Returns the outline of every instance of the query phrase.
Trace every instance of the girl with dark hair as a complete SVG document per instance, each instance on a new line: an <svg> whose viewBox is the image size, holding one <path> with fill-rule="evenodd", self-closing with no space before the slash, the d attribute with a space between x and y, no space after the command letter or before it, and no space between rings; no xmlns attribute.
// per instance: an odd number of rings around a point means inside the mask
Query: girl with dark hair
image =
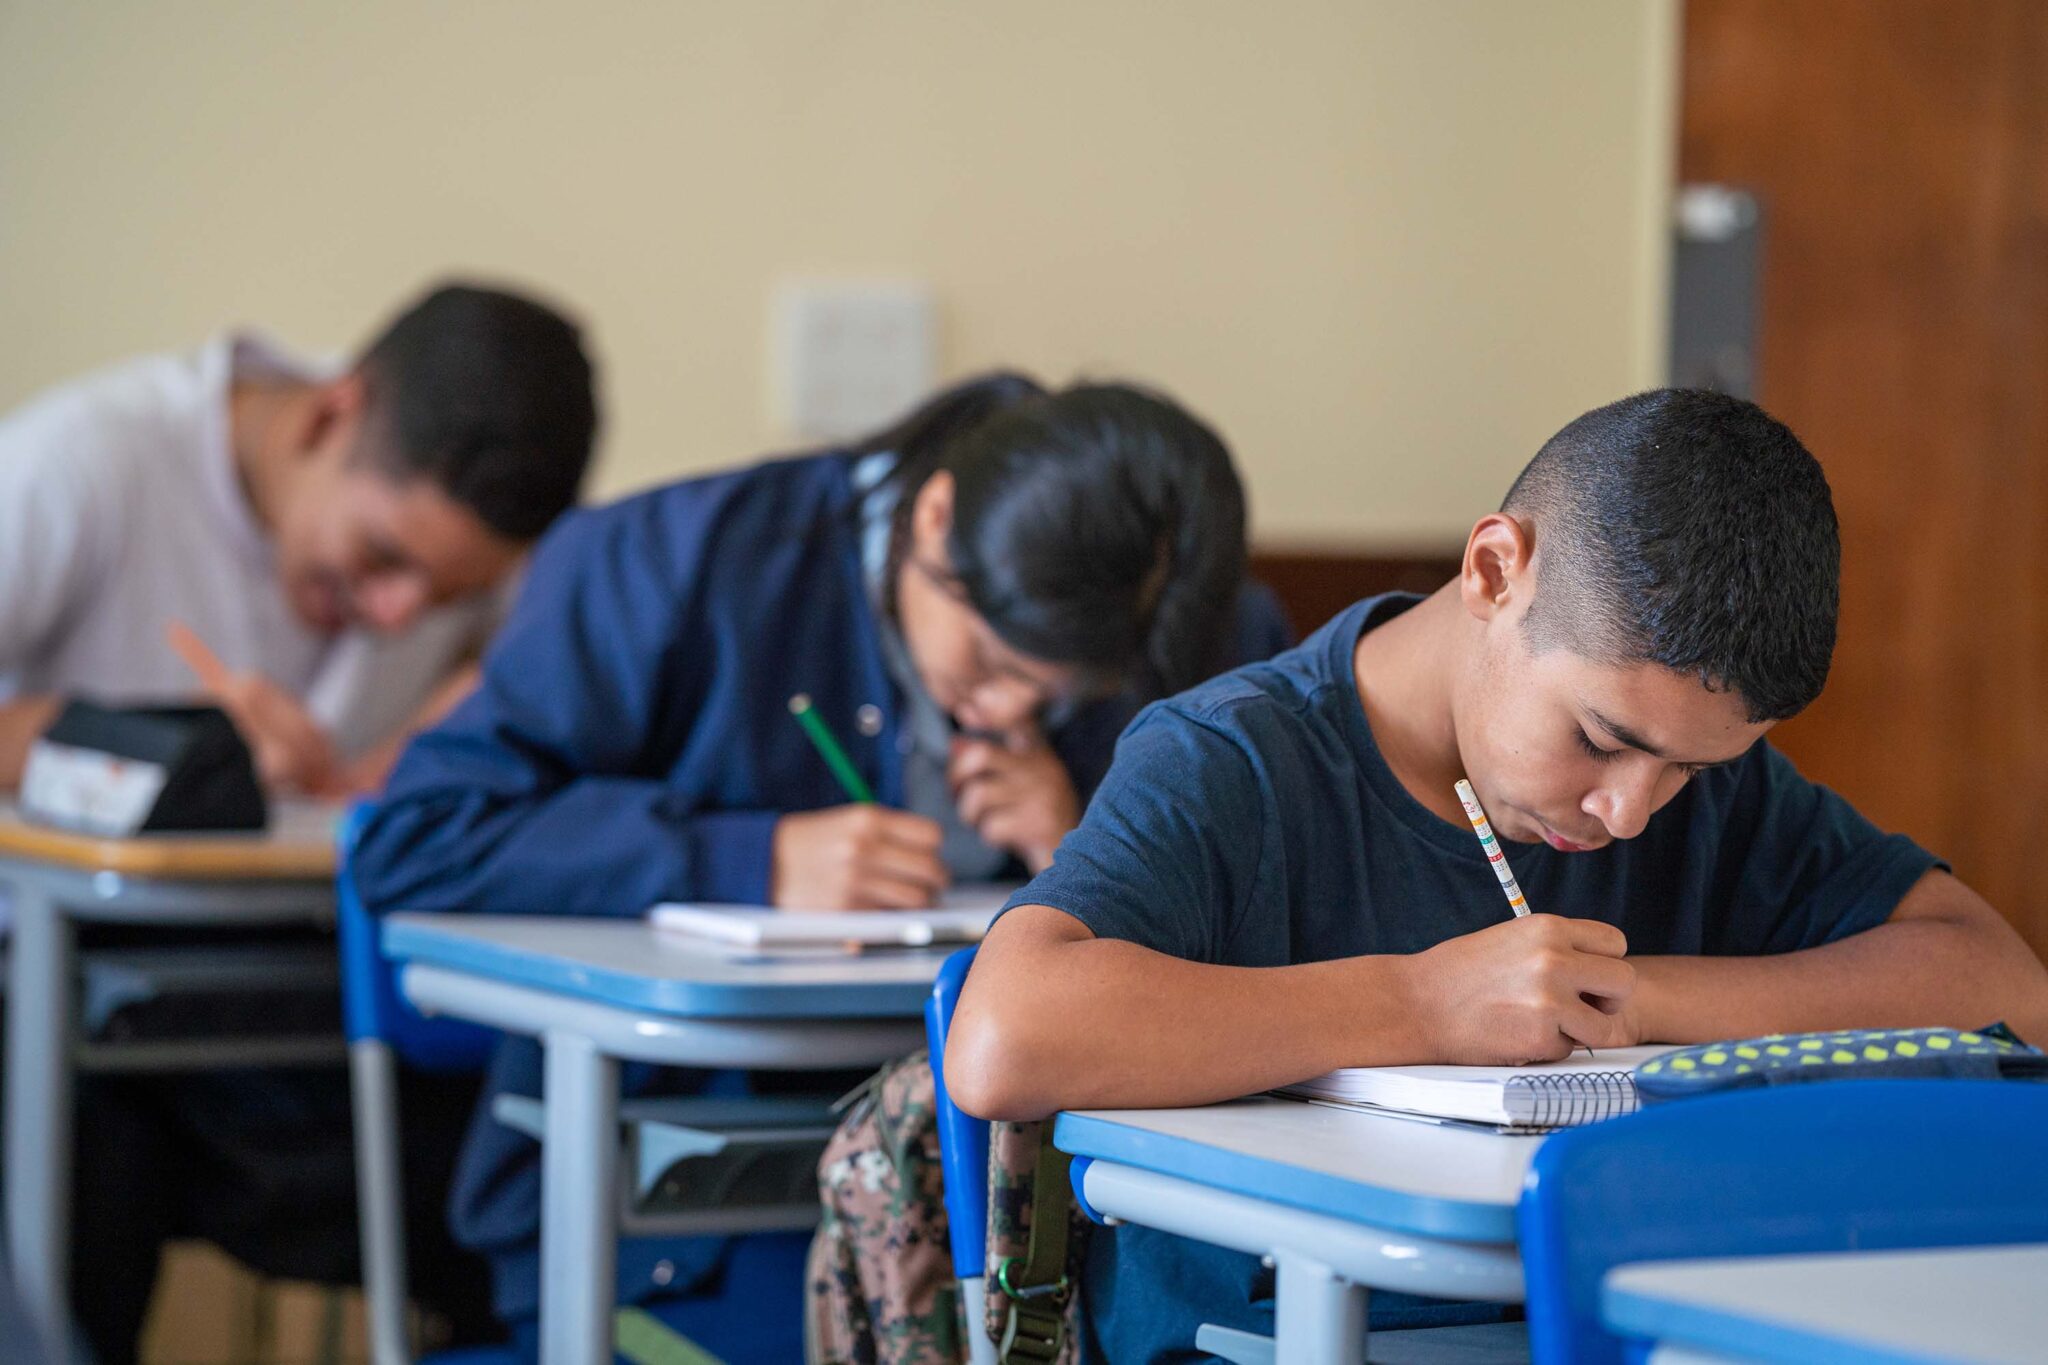
<svg viewBox="0 0 2048 1365"><path fill-rule="evenodd" d="M544 541L474 697L404 754L353 863L365 901L379 908L637 916L664 899L814 907L926 905L952 881L1042 870L1107 768L1116 736L1142 702L1284 646L1286 630L1270 594L1245 592L1244 495L1226 448L1207 427L1166 398L1116 383L1048 391L1020 375L995 373L947 390L891 429L849 446L676 484L571 517ZM537 1147L480 1117L458 1170L452 1213L458 1236L493 1257L499 1313L529 1323L537 1305ZM798 1323L800 1236L630 1240L619 1248L620 1303L710 1296L728 1253L777 1283L750 1285L751 1324ZM788 712L800 692L841 739L880 803L851 805ZM538 1047L509 1039L496 1058L486 1093L538 1093ZM667 1074L669 1088L744 1087L747 1077ZM703 1341L721 1356L743 1358L739 1342Z"/></svg>

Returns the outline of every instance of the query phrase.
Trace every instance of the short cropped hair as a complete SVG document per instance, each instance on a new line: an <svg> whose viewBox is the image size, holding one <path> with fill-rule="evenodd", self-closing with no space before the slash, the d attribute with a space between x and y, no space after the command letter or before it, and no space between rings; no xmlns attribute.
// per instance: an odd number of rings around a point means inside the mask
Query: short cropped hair
<svg viewBox="0 0 2048 1365"><path fill-rule="evenodd" d="M426 478L497 533L515 541L533 541L576 500L588 466L598 423L593 371L576 324L541 302L506 291L466 284L444 284L404 309L364 350L356 366L365 383L369 459L384 472L400 479Z"/></svg>
<svg viewBox="0 0 2048 1365"><path fill-rule="evenodd" d="M1824 686L1837 633L1840 551L1838 525L1829 488L1819 464L1790 430L1753 403L1710 391L1661 388L1586 412L1547 441L1510 489L1501 510L1533 523L1538 586L1525 622L1534 649L1564 646L1585 657L1612 664L1652 663L1698 677L1709 689L1738 693L1752 723L1790 718L1812 702Z"/></svg>

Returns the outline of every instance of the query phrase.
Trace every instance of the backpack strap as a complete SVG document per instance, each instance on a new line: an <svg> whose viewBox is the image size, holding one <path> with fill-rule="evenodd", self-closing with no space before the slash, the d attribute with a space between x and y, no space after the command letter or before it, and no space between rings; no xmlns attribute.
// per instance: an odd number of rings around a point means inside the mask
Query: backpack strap
<svg viewBox="0 0 2048 1365"><path fill-rule="evenodd" d="M1027 1249L1023 1257L1004 1257L997 1263L993 1281L1004 1302L1001 1312L1002 1330L997 1344L1000 1365L1047 1365L1059 1356L1063 1343L1066 1307L1073 1290L1066 1272L1070 1220L1069 1157L1051 1143L1049 1123L1038 1126Z"/></svg>

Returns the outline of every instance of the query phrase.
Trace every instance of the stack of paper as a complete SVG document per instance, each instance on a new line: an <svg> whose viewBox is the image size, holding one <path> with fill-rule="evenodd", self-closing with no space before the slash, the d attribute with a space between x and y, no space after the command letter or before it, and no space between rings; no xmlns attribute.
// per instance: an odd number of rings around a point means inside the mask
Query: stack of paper
<svg viewBox="0 0 2048 1365"><path fill-rule="evenodd" d="M664 903L648 913L654 927L720 944L758 950L856 945L868 947L917 947L978 942L1015 887L982 883L949 889L935 908L920 910L790 910L738 905Z"/></svg>
<svg viewBox="0 0 2048 1365"><path fill-rule="evenodd" d="M1642 1062L1672 1049L1664 1045L1605 1050L1590 1058L1583 1051L1564 1061L1515 1067L1424 1065L1340 1069L1282 1089L1279 1094L1313 1101L1389 1111L1419 1117L1515 1128L1552 1128L1592 1122L1632 1112L1639 1106L1631 1071Z"/></svg>

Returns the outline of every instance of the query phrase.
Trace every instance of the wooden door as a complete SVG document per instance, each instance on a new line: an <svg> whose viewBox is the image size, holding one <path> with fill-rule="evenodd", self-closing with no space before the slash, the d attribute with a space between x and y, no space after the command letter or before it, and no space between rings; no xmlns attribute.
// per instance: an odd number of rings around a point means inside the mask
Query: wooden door
<svg viewBox="0 0 2048 1365"><path fill-rule="evenodd" d="M1842 632L1827 692L1809 713L1782 727L1780 742L1807 774L1840 790L1882 826L1907 832L1943 856L2048 954L2048 878L2029 875L2029 858L2048 851L2048 345L2048 4L2035 0L1689 0L1686 6L1680 176L1752 188L1765 205L1758 399L1799 433L1825 466L1844 528Z"/></svg>

